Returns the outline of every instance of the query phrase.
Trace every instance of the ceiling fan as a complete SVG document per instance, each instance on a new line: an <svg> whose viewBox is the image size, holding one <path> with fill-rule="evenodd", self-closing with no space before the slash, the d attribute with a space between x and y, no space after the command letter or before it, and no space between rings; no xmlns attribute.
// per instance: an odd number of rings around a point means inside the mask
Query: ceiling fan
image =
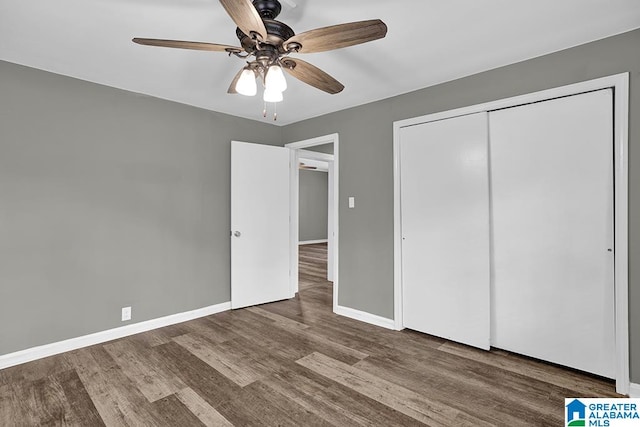
<svg viewBox="0 0 640 427"><path fill-rule="evenodd" d="M133 38L133 42L143 45L222 52L247 60L247 64L237 73L228 89L228 93L254 96L257 92L256 79L260 79L265 88L263 98L265 102L278 102L283 100L282 93L287 87L282 69L292 76L314 87L330 94L340 93L345 88L341 83L322 70L300 59L290 57L291 54L323 52L364 43L385 37L387 30L385 23L378 19L341 24L320 28L297 34L287 25L275 19L282 10L279 0L218 0L237 26L236 33L241 47L202 42L139 38Z"/></svg>

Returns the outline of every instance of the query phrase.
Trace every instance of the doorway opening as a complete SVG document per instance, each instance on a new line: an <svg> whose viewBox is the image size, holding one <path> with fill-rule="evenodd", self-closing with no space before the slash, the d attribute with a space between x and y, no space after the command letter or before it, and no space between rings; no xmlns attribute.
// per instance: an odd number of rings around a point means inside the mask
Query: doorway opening
<svg viewBox="0 0 640 427"><path fill-rule="evenodd" d="M291 185L290 224L290 272L291 287L296 293L306 278L299 277L300 267L300 262L311 263L307 267L313 267L314 275L322 274L325 280L333 283L333 302L334 312L338 298L338 146L339 142L337 133L325 136L296 142L284 145L290 149L290 179ZM326 173L327 190L326 197L326 208L324 203L320 203L316 209L326 209L326 229L326 233L319 233L317 222L323 221L324 215L316 215L320 212L310 213L321 218L311 219L317 224L301 229L301 219L309 220L309 217L301 218L301 203L311 188L305 185L305 175L301 183L301 173L305 174L310 171L314 174ZM319 175L311 175L307 178L320 178L325 178ZM326 271L321 265L326 258ZM320 277L312 277L313 281L317 282ZM315 232L309 229L315 227Z"/></svg>

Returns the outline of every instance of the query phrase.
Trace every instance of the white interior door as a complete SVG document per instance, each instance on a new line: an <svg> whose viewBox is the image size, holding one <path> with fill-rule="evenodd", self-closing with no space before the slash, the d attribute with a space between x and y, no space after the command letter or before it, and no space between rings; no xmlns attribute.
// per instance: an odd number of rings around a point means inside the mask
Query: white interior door
<svg viewBox="0 0 640 427"><path fill-rule="evenodd" d="M402 233L402 281L403 323L405 327L489 350L490 314L489 310L490 270L489 200L488 179L487 112L408 127L401 129L400 142L401 213Z"/></svg>
<svg viewBox="0 0 640 427"><path fill-rule="evenodd" d="M231 304L234 309L293 297L289 277L289 231L289 152L287 148L232 141L231 147Z"/></svg>
<svg viewBox="0 0 640 427"><path fill-rule="evenodd" d="M612 130L613 110L611 89L578 95L497 111L490 114L490 139L493 225L494 277L492 293L492 342L494 346L611 378L615 376L613 256L613 160Z"/></svg>

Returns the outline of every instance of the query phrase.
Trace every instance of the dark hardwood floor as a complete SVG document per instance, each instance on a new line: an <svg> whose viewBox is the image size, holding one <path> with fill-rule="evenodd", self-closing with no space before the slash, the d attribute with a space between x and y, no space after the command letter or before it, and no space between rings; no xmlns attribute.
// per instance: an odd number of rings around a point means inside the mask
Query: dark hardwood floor
<svg viewBox="0 0 640 427"><path fill-rule="evenodd" d="M295 299L219 314L55 356L0 371L0 426L70 425L87 426L230 426L266 425L271 426L392 426L399 425L466 426L558 426L563 424L564 397L614 397L614 383L501 351L486 352L411 331L391 331L332 314L332 284L326 281L326 245L309 245L301 248L300 293Z"/></svg>

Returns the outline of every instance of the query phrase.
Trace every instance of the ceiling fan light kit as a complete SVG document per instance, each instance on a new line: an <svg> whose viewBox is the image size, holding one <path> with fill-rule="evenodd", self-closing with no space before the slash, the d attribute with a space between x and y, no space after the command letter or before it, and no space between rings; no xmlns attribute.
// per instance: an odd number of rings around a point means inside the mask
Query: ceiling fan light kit
<svg viewBox="0 0 640 427"><path fill-rule="evenodd" d="M364 43L386 37L387 26L379 19L342 24L320 28L297 34L287 25L275 19L283 8L278 0L218 0L237 26L236 34L240 42L241 47L202 42L139 38L134 38L133 42L144 45L222 52L247 60L247 65L237 73L229 88L227 93L254 96L258 93L256 79L260 79L264 86L263 101L276 103L283 100L283 93L288 87L283 71L303 82L330 94L340 93L345 88L342 84L320 69L304 61L288 56L294 54L323 52ZM274 121L278 117L274 113Z"/></svg>
<svg viewBox="0 0 640 427"><path fill-rule="evenodd" d="M283 92L287 89L287 84L282 68L278 65L274 64L274 65L269 66L265 79L265 88L271 90Z"/></svg>
<svg viewBox="0 0 640 427"><path fill-rule="evenodd" d="M236 92L242 95L249 96L255 96L257 92L256 76L254 72L249 67L243 69L241 75L239 79L235 85Z"/></svg>
<svg viewBox="0 0 640 427"><path fill-rule="evenodd" d="M263 96L264 101L266 102L273 103L277 103L283 101L283 93L275 89L273 89L265 88Z"/></svg>

